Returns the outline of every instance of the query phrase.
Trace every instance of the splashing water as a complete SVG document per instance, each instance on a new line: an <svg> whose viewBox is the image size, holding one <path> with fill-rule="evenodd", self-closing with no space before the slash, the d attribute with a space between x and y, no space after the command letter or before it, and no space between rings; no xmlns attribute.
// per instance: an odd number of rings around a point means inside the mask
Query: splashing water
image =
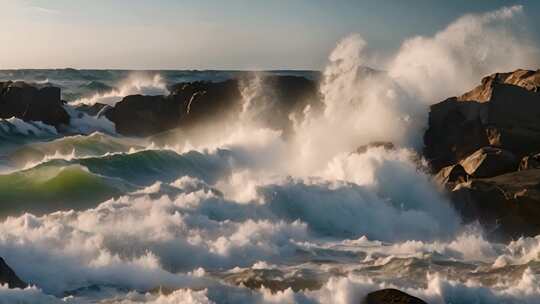
<svg viewBox="0 0 540 304"><path fill-rule="evenodd" d="M359 303L367 292L393 286L433 303L536 303L540 300L539 275L540 236L520 239L509 244L492 243L484 239L480 227L462 225L458 216L422 169L424 164L415 151L420 147L429 105L469 89L485 74L538 65L537 49L527 37L515 31L515 24L523 13L523 7L515 6L484 14L463 16L433 37L415 37L405 41L399 51L385 62L383 72L369 69L367 42L356 33L342 40L331 54L320 85L324 111L305 108L303 120L293 116L294 135L286 140L279 132L262 127L259 120L271 118L274 97L257 77L241 86L244 108L238 120L198 134L195 138L181 138L162 148L148 140L132 142L102 134L59 139L45 144L28 143L21 148L42 160L0 177L12 204L20 200L29 206L25 214L17 213L0 221L0 253L23 279L37 286L18 291L0 287L0 299L13 302L74 303L344 303ZM135 77L113 93L97 96L84 102L114 103L119 97L151 88L161 94L167 89L160 78L155 76L142 80ZM69 186L97 189L94 197L87 197L82 208L76 203L82 194ZM372 147L353 154L358 147L375 141L391 141L396 148ZM52 212L58 203L57 193L71 201L73 210Z"/></svg>

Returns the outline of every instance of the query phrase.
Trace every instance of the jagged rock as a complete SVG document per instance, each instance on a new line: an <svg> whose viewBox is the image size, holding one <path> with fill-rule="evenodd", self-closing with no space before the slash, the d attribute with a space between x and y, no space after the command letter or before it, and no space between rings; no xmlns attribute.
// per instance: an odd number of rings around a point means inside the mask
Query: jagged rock
<svg viewBox="0 0 540 304"><path fill-rule="evenodd" d="M467 173L472 177L478 178L491 177L516 170L518 166L518 159L510 152L499 148L491 147L483 147L472 154L460 162L461 165Z"/></svg>
<svg viewBox="0 0 540 304"><path fill-rule="evenodd" d="M471 91L460 96L451 98L430 107L429 127L424 136L425 149L424 154L432 166L435 172L446 166L459 162L471 153L485 146L495 146L510 151L519 157L540 150L540 94L537 90L540 86L540 71L517 70L511 73L499 73L488 76L482 80L482 84Z"/></svg>
<svg viewBox="0 0 540 304"><path fill-rule="evenodd" d="M478 220L486 229L489 233L491 238L504 240L515 239L521 236L534 236L540 233L540 177L540 169L531 169L504 174L492 178L472 179L465 183L457 185L451 195L454 207L462 214L465 221L469 222Z"/></svg>
<svg viewBox="0 0 540 304"><path fill-rule="evenodd" d="M29 285L28 284L21 280L15 273L7 264L4 260L4 259L0 257L0 284L8 284L9 289L10 288L25 288Z"/></svg>
<svg viewBox="0 0 540 304"><path fill-rule="evenodd" d="M523 157L520 162L520 164L518 170L539 169L540 169L540 153L536 153L538 154L532 154L528 156Z"/></svg>
<svg viewBox="0 0 540 304"><path fill-rule="evenodd" d="M469 178L469 174L465 170L460 164L455 164L457 165L447 166L440 170L434 178L436 182L444 186L450 190L454 188L456 184L466 182Z"/></svg>
<svg viewBox="0 0 540 304"><path fill-rule="evenodd" d="M396 289L388 288L389 289L384 289L376 291L369 293L361 303L364 304L427 304L426 302L418 298Z"/></svg>
<svg viewBox="0 0 540 304"><path fill-rule="evenodd" d="M28 121L40 121L47 124L55 126L68 125L70 119L68 113L63 107L63 103L60 96L60 88L49 86L39 88L23 82L0 82L0 118L7 118L16 117Z"/></svg>

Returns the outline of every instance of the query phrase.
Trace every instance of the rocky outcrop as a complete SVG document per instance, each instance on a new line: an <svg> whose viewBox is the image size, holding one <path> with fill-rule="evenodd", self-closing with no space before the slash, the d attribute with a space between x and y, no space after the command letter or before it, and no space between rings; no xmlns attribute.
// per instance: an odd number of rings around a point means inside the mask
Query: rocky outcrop
<svg viewBox="0 0 540 304"><path fill-rule="evenodd" d="M479 86L461 96L448 99L432 106L430 110L429 127L424 136L425 144L424 155L437 175L435 179L449 190L454 205L466 222L478 221L485 227L489 237L504 240L513 239L522 236L531 236L540 234L540 157L537 153L540 149L540 71L518 70L510 73L498 73L485 77Z"/></svg>
<svg viewBox="0 0 540 304"><path fill-rule="evenodd" d="M508 150L520 157L536 151L540 151L540 100L540 71L518 70L512 73L499 73L488 76L482 80L482 84L471 91L458 97L453 97L430 107L429 127L424 136L425 147L424 154L436 172L444 167L460 161L471 153L485 146L492 146Z"/></svg>
<svg viewBox="0 0 540 304"><path fill-rule="evenodd" d="M461 165L469 176L479 178L491 177L516 170L518 166L518 160L513 153L499 148L491 147L483 147L470 155L460 162Z"/></svg>
<svg viewBox="0 0 540 304"><path fill-rule="evenodd" d="M180 107L168 98L163 96L153 96L129 95L119 102L105 114L108 119L115 123L116 132L128 136L147 136L177 127L181 111Z"/></svg>
<svg viewBox="0 0 540 304"><path fill-rule="evenodd" d="M452 190L458 184L465 182L469 179L469 174L465 170L459 163L455 165L447 166L439 171L435 176L435 181L440 184L444 186L449 190Z"/></svg>
<svg viewBox="0 0 540 304"><path fill-rule="evenodd" d="M0 284L8 284L9 289L10 288L25 288L29 285L28 284L21 280L15 273L6 263L3 258L0 257Z"/></svg>
<svg viewBox="0 0 540 304"><path fill-rule="evenodd" d="M312 104L315 108L321 104L315 82L302 77L294 76L267 76L261 78L261 82L256 84L256 88L251 88L251 82L255 79L233 79L220 82L193 82L176 84L170 88L170 96L144 96L138 95L126 97L105 113L106 117L115 123L116 131L121 134L131 136L149 136L175 128L188 129L215 121L225 121L238 118L245 106L244 102L247 97L251 100L249 106L258 107L253 112L261 117L256 117L264 126L288 132L293 128L289 116L293 114L301 115L304 108L307 104ZM245 92L249 90L254 90L254 92Z"/></svg>
<svg viewBox="0 0 540 304"><path fill-rule="evenodd" d="M28 121L39 121L56 127L69 124L70 117L63 107L63 103L60 96L60 88L49 86L39 88L23 82L0 82L0 118L7 118L16 117Z"/></svg>
<svg viewBox="0 0 540 304"><path fill-rule="evenodd" d="M523 236L533 236L540 233L540 169L532 169L508 173L491 178L477 179L472 179L467 182L457 185L451 194L453 204L462 215L466 222L479 221L486 230L490 238L505 241Z"/></svg>
<svg viewBox="0 0 540 304"><path fill-rule="evenodd" d="M427 304L426 302L418 298L396 289L387 288L389 289L384 289L376 291L369 293L361 303L364 304Z"/></svg>

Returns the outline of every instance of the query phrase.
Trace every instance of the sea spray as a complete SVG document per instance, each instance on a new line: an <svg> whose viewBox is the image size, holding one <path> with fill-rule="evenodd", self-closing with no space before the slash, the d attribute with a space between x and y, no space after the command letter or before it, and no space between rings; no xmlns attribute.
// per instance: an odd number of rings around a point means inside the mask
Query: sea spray
<svg viewBox="0 0 540 304"><path fill-rule="evenodd" d="M156 144L114 153L88 152L70 157L55 154L32 167L3 177L11 181L18 176L37 176L42 171L55 172L31 183L57 178L59 172L84 172L92 178L123 182L130 185L106 201L81 210L61 211L39 215L29 213L6 218L0 224L0 253L23 279L38 286L16 291L0 288L0 297L15 301L19 299L56 302L48 294L66 298L65 302L103 300L130 303L188 302L205 303L357 303L370 291L390 287L398 288L433 303L536 303L540 297L538 286L538 238L522 238L507 245L487 242L478 226L462 226L458 217L424 172L425 164L418 155L428 105L471 86L485 73L533 64L535 59L529 56L533 46L512 31L511 21L521 14L521 7L513 7L482 15L471 15L460 19L433 37L419 37L408 40L398 52L389 58L384 71L367 70L369 51L362 36L354 35L344 39L332 53L320 84L324 107L320 112L306 107L303 118L293 117L295 134L289 137L258 124L259 120L273 115L260 100L275 100L256 82L244 84L244 113L232 123L174 140L165 148ZM502 51L492 48L494 41L500 41L510 61L500 61ZM468 39L479 43L481 53L469 52ZM368 147L372 141L392 142L393 146ZM58 189L79 179L59 182ZM457 81L455 86L434 80ZM453 66L464 68L464 77L458 71ZM51 146L69 144L56 141ZM456 65L462 60L467 66Z"/></svg>

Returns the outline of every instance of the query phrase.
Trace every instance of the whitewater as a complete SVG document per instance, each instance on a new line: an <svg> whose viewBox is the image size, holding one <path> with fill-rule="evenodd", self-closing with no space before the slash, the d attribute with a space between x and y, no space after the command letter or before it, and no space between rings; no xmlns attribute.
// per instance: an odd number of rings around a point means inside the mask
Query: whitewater
<svg viewBox="0 0 540 304"><path fill-rule="evenodd" d="M234 72L178 72L177 76L159 72L133 73L95 71L97 78L115 88L106 92L77 92L74 88L85 81L58 77L69 94L67 108L75 127L66 134L40 122L25 122L15 118L0 120L0 255L30 287L15 290L0 285L0 303L359 303L367 293L392 286L431 303L540 303L540 236L521 238L505 244L487 241L479 224L465 225L427 171L427 165L420 154L429 105L473 88L480 78L493 72L538 67L538 49L520 27L527 14L520 5L482 14L463 16L433 35L408 38L397 52L386 59L371 53L362 35L352 34L338 43L318 81L324 109L305 108L302 117L289 117L295 129L291 137L264 127L260 120L272 116L272 94L261 85L258 73L241 84L243 109L238 119L205 126L188 135L177 130L164 137L128 138L115 133L113 124L104 117L78 114L74 106L99 102L113 104L129 94L165 95L168 82L205 79L218 80L236 76ZM392 142L395 148L368 145L373 142ZM377 70L364 68L375 63L383 68ZM19 75L23 81L36 75ZM466 42L474 41L474 49Z"/></svg>

